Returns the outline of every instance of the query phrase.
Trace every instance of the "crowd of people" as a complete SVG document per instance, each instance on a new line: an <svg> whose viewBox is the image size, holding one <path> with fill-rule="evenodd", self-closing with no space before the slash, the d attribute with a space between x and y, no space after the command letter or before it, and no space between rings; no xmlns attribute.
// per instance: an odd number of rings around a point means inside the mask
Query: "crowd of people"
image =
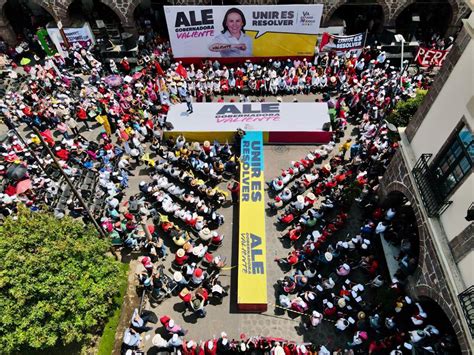
<svg viewBox="0 0 474 355"><path fill-rule="evenodd" d="M379 47L365 47L359 55L351 52L319 54L310 59L250 61L234 65L222 65L217 61L204 61L200 67L173 61L169 43L152 40L141 44L137 64L126 59L105 61L98 54L77 46L70 48L68 58L57 55L23 67L23 74L13 70L10 76L21 82L20 89L7 94L0 102L2 120L10 130L0 144L0 174L3 178L0 197L0 213L5 217L15 214L19 202L34 211L48 209L61 219L66 213L90 223L90 216L70 191L55 163L75 184L82 184L79 193L93 207L93 216L116 246L141 250L144 271L138 278L152 301L158 302L171 295L179 296L188 310L198 317L205 317L210 298L223 299L228 289L220 283L219 272L226 262L216 252L225 237L217 229L225 222L218 210L228 199L227 192L219 189L218 184L228 180L233 203L238 201L238 183L233 181L238 171L239 139L244 132L237 132L235 145L206 142L188 142L184 136L164 139L162 134L171 127L166 118L170 105L185 101L192 114L192 102L224 101L224 95L241 95L240 100L247 101L252 96L311 94L320 93L333 111L334 142L311 151L267 184L275 199L269 203L270 209L281 213L277 221L285 231L280 238L290 240L291 252L276 261L291 272L279 282L279 308L303 314L302 321L307 329L317 328L321 322L332 321L338 331L351 332L353 338L344 349L329 349L319 344L296 344L279 339L259 337L230 341L223 332L220 338L199 342L186 339L186 332L167 317L160 319L168 337L156 336L153 342L159 348L178 349L185 354L260 351L278 354L329 353L333 351L406 354L414 347L437 351L449 351L450 341L428 319L421 305L404 294L403 281L417 262L407 240L400 258L400 273L392 280L386 280L381 273L375 246L386 230L396 230L398 209L377 210L376 194L379 181L397 147L383 119L397 102L416 95L416 88L429 88L429 76L397 71ZM150 330L145 324L153 320L137 311L124 335L124 352L139 353L142 333ZM350 216L348 208L354 197L368 214L359 233L342 238L338 232L344 229ZM386 285L394 295L393 303L382 307L372 304L366 297L368 290ZM150 180L140 183L139 194L126 198L129 178L140 165L148 169ZM359 127L357 137L340 142L349 121ZM161 262L169 252L173 254L174 275L167 275ZM83 136L95 127L100 133L90 141ZM371 281L365 283L357 281L361 273Z"/></svg>
<svg viewBox="0 0 474 355"><path fill-rule="evenodd" d="M395 71L386 70L362 54L359 60L374 65L357 72L345 89L337 88L337 94L327 99L328 105L336 111L335 136L341 139L348 120L357 127L356 136L321 146L293 162L268 184L273 200L268 203L270 209L279 214L277 222L282 232L282 243L290 248L288 254L275 259L288 274L278 281L278 308L302 316L302 325L310 331L327 321L338 332L349 334L351 338L345 346L332 350L338 353L409 354L414 350L431 353L448 353L453 350L453 339L440 331L420 304L406 295L404 285L407 276L415 270L417 264L415 247L417 240L413 232L413 225L399 225L408 219L398 214L398 206L383 206L378 203L377 192L380 180L398 145L390 136L390 132L384 119L395 103L406 95L410 96L416 88L426 84L423 77L408 78ZM390 280L386 278L381 267L380 254L380 238L386 238L401 245L400 268ZM366 218L358 231L344 229L351 218L353 200L358 202ZM382 286L388 289L384 301L376 303L373 295ZM336 72L339 78L351 70L341 63Z"/></svg>

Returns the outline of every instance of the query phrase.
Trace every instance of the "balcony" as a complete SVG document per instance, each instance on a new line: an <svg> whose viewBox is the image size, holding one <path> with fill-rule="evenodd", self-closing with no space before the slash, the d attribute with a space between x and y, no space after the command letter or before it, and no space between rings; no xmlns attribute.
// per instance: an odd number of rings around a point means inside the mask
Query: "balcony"
<svg viewBox="0 0 474 355"><path fill-rule="evenodd" d="M459 300L467 322L471 333L471 337L474 337L474 286L470 286L470 287L458 295Z"/></svg>
<svg viewBox="0 0 474 355"><path fill-rule="evenodd" d="M412 170L412 174L416 183L424 205L428 213L428 217L439 217L453 201L446 201L443 197L444 195L440 189L440 185L434 172L430 169L429 164L432 154L422 154L416 163Z"/></svg>

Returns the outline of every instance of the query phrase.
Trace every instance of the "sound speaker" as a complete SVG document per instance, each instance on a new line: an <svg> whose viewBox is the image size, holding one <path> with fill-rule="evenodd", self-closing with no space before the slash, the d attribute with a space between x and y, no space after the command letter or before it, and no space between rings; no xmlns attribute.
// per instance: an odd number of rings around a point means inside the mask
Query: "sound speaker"
<svg viewBox="0 0 474 355"><path fill-rule="evenodd" d="M125 51L128 51L136 47L137 43L137 36L130 33L125 32L123 33L122 34L122 41L124 48Z"/></svg>

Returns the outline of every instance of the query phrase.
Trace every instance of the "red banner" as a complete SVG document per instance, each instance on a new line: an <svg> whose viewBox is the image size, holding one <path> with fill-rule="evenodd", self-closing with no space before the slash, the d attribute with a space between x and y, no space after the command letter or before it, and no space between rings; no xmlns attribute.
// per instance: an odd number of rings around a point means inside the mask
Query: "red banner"
<svg viewBox="0 0 474 355"><path fill-rule="evenodd" d="M419 47L416 55L415 60L419 66L425 67L434 66L442 66L443 63L449 51L445 50L430 49L422 47Z"/></svg>

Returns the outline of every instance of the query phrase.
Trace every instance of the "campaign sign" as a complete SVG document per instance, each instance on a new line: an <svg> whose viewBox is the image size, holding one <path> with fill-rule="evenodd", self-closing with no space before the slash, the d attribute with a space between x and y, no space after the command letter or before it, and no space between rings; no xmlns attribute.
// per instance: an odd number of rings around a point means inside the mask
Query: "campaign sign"
<svg viewBox="0 0 474 355"><path fill-rule="evenodd" d="M239 234L238 245L239 251L238 274L238 293L237 297L238 309L242 311L266 311L267 305L266 247L265 232L265 217L263 159L263 132L246 132L241 143L240 184L240 199Z"/></svg>
<svg viewBox="0 0 474 355"><path fill-rule="evenodd" d="M242 57L309 56L313 55L321 20L323 5L318 5L244 6L164 6L165 14L173 53L176 58L197 57Z"/></svg>
<svg viewBox="0 0 474 355"><path fill-rule="evenodd" d="M321 52L327 52L331 51L342 52L360 48L364 46L366 39L366 33L362 33L346 36L333 35L325 32L322 36L320 41L319 48Z"/></svg>

